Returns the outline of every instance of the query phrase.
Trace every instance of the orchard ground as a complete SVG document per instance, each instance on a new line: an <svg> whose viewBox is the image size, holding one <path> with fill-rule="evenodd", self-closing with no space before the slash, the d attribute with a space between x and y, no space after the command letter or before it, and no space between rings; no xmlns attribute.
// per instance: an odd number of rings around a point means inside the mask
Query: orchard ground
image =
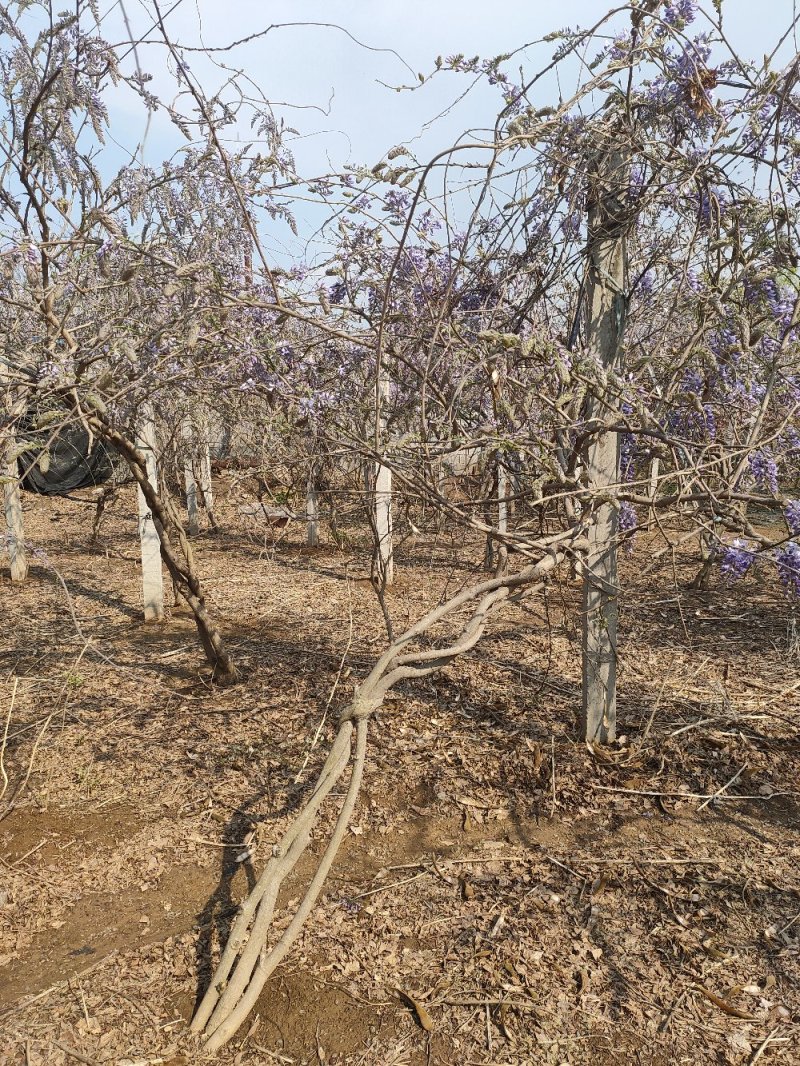
<svg viewBox="0 0 800 1066"><path fill-rule="evenodd" d="M790 1063L800 1061L799 656L780 587L767 569L731 586L714 575L708 592L689 589L698 565L694 541L660 554L664 538L641 535L622 565L619 713L623 735L611 749L591 751L577 739L580 698L580 582L563 573L536 599L504 611L475 651L437 678L402 687L371 723L366 783L349 836L301 939L267 986L254 1015L216 1060L222 1064L302 1063L395 1066L428 1063ZM186 1027L232 915L324 761L339 709L385 645L382 614L364 573L366 553L353 528L350 546L304 550L301 524L274 532L239 514L249 485L227 476L216 485L222 531L194 541L207 591L244 678L233 688L211 685L192 621L183 615L150 627L141 622L135 500L129 488L105 518L101 545L91 544L92 493L82 502L24 496L26 533L67 582L72 610L52 569L35 560L26 586L0 579L4 623L0 667L6 805L30 773L0 831L0 1061L38 1066L74 1063L192 1063L201 1059ZM397 581L388 598L396 630L479 573L484 545L425 528L397 549ZM311 870L319 836L299 873ZM301 894L298 876L282 900Z"/></svg>

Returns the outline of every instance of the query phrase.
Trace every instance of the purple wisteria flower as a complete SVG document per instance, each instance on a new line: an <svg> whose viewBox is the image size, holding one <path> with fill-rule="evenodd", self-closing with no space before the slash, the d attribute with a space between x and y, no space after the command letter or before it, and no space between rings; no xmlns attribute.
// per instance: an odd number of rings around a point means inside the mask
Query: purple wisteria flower
<svg viewBox="0 0 800 1066"><path fill-rule="evenodd" d="M685 283L692 292L696 293L700 293L703 288L702 282L698 277L697 273L694 269L690 268L686 270L684 277Z"/></svg>
<svg viewBox="0 0 800 1066"><path fill-rule="evenodd" d="M787 594L800 598L800 544L793 541L776 550L775 556L780 580Z"/></svg>
<svg viewBox="0 0 800 1066"><path fill-rule="evenodd" d="M638 528L638 517L635 507L626 501L621 504L619 514L619 531L625 533Z"/></svg>
<svg viewBox="0 0 800 1066"><path fill-rule="evenodd" d="M697 11L697 4L696 0L675 0L675 2L668 3L664 8L663 17L664 21L673 26L681 23L688 24L694 21Z"/></svg>
<svg viewBox="0 0 800 1066"><path fill-rule="evenodd" d="M786 505L784 512L785 519L788 527L793 536L800 536L800 500L789 500Z"/></svg>
<svg viewBox="0 0 800 1066"><path fill-rule="evenodd" d="M721 573L730 581L735 581L744 577L754 563L756 556L744 538L737 538L731 544L724 547L722 554Z"/></svg>
<svg viewBox="0 0 800 1066"><path fill-rule="evenodd" d="M45 549L27 540L23 540L22 543L27 554L48 569L52 569L52 564L48 555ZM13 547L18 543L17 539L10 533L2 533L0 536L0 551L10 555Z"/></svg>
<svg viewBox="0 0 800 1066"><path fill-rule="evenodd" d="M778 471L777 464L774 458L768 450L764 449L754 453L749 458L749 466L757 487L761 489L767 489L775 495L778 491L778 481L777 477Z"/></svg>
<svg viewBox="0 0 800 1066"><path fill-rule="evenodd" d="M638 289L641 295L648 298L653 292L655 281L655 276L652 271L648 270L641 275L638 284Z"/></svg>
<svg viewBox="0 0 800 1066"><path fill-rule="evenodd" d="M332 284L328 293L331 304L339 304L343 303L347 295L347 289L345 283L341 281L339 281Z"/></svg>
<svg viewBox="0 0 800 1066"><path fill-rule="evenodd" d="M618 515L618 526L620 534L624 537L624 549L627 554L631 554L633 550L636 533L638 529L638 517L635 507L626 501L621 504Z"/></svg>

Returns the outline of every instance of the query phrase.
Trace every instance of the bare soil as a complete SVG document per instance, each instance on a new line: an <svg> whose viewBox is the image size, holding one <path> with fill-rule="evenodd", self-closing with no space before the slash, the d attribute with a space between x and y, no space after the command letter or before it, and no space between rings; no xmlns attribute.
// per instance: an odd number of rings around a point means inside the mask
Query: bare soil
<svg viewBox="0 0 800 1066"><path fill-rule="evenodd" d="M786 603L769 572L698 593L688 587L698 565L689 542L651 562L664 540L643 536L623 565L619 711L623 734L617 745L594 752L578 741L580 586L565 573L539 598L499 616L480 646L443 675L398 691L372 723L366 783L347 842L301 939L267 987L254 1016L216 1060L225 1066L272 1063L368 1066L544 1064L800 1063L800 783L798 751L800 675ZM323 763L336 715L387 640L361 546L305 551L299 525L274 531L239 513L246 489L222 477L217 487L223 531L195 540L208 595L245 677L238 686L213 686L191 621L182 615L151 627L141 621L134 498L128 491L105 520L102 545L91 544L92 501L25 497L26 535L42 552L23 588L0 576L0 729L5 731L0 807L0 1062L38 1066L84 1063L189 1065L203 1058L186 1027L236 908ZM388 603L397 630L461 584L480 577L481 544L430 531L397 550L398 579ZM299 896L336 813L332 805L282 904Z"/></svg>

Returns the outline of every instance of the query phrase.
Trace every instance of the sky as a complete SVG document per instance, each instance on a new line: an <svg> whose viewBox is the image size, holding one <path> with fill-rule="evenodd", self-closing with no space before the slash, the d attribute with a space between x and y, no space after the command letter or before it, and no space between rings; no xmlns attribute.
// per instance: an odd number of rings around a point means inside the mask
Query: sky
<svg viewBox="0 0 800 1066"><path fill-rule="evenodd" d="M217 58L245 72L270 100L291 105L280 109L300 130L308 142L297 150L304 160L319 162L318 171L345 161L376 161L393 143L409 141L465 87L467 82L452 75L435 78L411 92L398 93L388 86L418 84L417 73L431 73L436 57L462 53L486 58L515 50L559 28L594 24L614 5L606 0L382 0L177 0L161 0L161 11L173 9L165 21L172 38L178 45L218 47L276 25L269 35ZM733 46L749 58L761 59L791 21L798 0L724 0L724 28ZM497 95L486 87L432 126L432 141L443 147L468 127L490 125L497 108ZM108 15L102 31L113 40L126 37L120 10L123 5L135 36L142 34L153 22L151 0L107 0ZM146 43L138 48L142 67L154 75L156 86L170 87L163 47ZM197 55L189 64L206 87L223 74ZM551 44L538 48L542 61L548 59L555 46ZM789 40L782 56L787 62L795 48ZM528 67L535 49L525 55ZM700 15L692 28L702 28Z"/></svg>
<svg viewBox="0 0 800 1066"><path fill-rule="evenodd" d="M486 58L517 50L558 28L593 25L611 8L609 0L323 0L159 0L171 38L182 48L221 47L274 26L267 35L208 59L198 52L185 54L192 74L208 93L237 69L273 104L275 112L299 132L290 139L298 173L305 177L337 170L346 164L376 164L395 144L408 143L422 162L453 143L469 129L490 130L502 102L498 90L482 83L458 100L474 79L445 72L420 83L419 74L430 75L437 57L459 53ZM153 22L153 0L101 0L104 36L113 42L128 39L123 13L139 45L135 53L143 69L153 75L152 89L163 98L174 99L176 84L159 33L147 33ZM772 49L795 15L798 0L725 0L723 27L732 46L745 57L759 60ZM131 150L145 135L144 158L157 164L182 143L164 114L156 115L147 127L140 103L120 88L111 102L112 128L120 132L119 142ZM513 80L521 61L529 73L548 62L556 44L532 45L505 65ZM575 87L550 77L541 82L537 100L543 107ZM787 39L776 62L788 62L798 49L798 40ZM233 135L249 141L252 133L243 125ZM691 31L704 26L699 15ZM283 238L275 233L275 251ZM414 85L413 91L395 89Z"/></svg>

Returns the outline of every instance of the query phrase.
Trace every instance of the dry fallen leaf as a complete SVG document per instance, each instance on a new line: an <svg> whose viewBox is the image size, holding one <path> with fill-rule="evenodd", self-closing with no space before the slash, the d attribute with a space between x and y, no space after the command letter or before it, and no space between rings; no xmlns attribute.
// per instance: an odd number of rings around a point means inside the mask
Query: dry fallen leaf
<svg viewBox="0 0 800 1066"><path fill-rule="evenodd" d="M427 1032L432 1032L434 1028L434 1023L430 1014L424 1005L413 997L398 988L396 990L401 999L414 1010L421 1028Z"/></svg>
<svg viewBox="0 0 800 1066"><path fill-rule="evenodd" d="M742 1010L727 1002L723 999L700 984L694 984L692 987L699 992L712 1003L729 1016L751 1021L757 1020L747 1012Z"/></svg>

